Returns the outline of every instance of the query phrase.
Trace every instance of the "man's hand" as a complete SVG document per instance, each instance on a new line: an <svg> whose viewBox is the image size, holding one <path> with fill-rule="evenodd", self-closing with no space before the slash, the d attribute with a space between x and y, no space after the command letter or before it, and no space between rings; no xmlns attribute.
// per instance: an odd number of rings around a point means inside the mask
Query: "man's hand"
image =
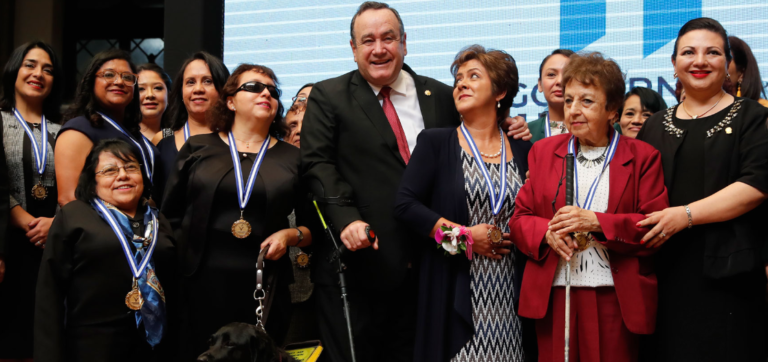
<svg viewBox="0 0 768 362"><path fill-rule="evenodd" d="M529 141L532 137L527 123L523 117L519 116L509 117L503 122L502 127L503 129L507 130L507 135L511 136L515 139L521 139L525 141Z"/></svg>
<svg viewBox="0 0 768 362"><path fill-rule="evenodd" d="M366 248L373 245L373 249L378 250L378 237L375 239L373 244L369 243L365 228L370 225L360 220L358 220L351 223L344 228L341 233L341 240L349 251L354 251Z"/></svg>

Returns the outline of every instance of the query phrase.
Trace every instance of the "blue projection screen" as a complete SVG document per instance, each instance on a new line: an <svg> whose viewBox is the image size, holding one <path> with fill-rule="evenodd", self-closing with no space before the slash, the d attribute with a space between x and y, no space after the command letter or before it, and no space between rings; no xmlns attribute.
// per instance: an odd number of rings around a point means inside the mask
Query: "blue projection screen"
<svg viewBox="0 0 768 362"><path fill-rule="evenodd" d="M670 105L675 104L673 70L670 59L677 31L688 20L702 16L711 17L721 22L730 35L738 36L750 45L761 68L761 75L768 76L768 2L761 0L545 0L535 3L528 1L469 1L404 0L387 2L401 13L407 35L407 55L404 61L419 74L452 84L449 66L458 51L469 44L479 44L488 48L503 49L516 59L520 74L520 93L516 96L511 114L524 114L529 122L547 108L544 98L537 90L538 68L542 59L556 48L602 52L617 61L626 75L627 89L639 86L650 87L662 94ZM243 62L262 64L271 67L277 74L284 94L282 101L288 106L301 85L334 77L356 69L349 43L350 20L361 2L336 0L306 1L227 0L225 4L224 60L230 71Z"/></svg>

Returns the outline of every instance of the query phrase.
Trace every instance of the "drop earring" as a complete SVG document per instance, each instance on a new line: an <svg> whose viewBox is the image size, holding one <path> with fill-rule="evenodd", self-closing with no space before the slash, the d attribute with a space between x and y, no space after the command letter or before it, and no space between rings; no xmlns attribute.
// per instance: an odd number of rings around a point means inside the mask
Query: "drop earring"
<svg viewBox="0 0 768 362"><path fill-rule="evenodd" d="M673 78L676 79L678 78L678 74L676 72L673 74Z"/></svg>
<svg viewBox="0 0 768 362"><path fill-rule="evenodd" d="M497 101L497 108L500 108L500 101Z"/></svg>
<svg viewBox="0 0 768 362"><path fill-rule="evenodd" d="M737 92L736 96L738 97L742 97L741 90L741 82L737 83L738 85Z"/></svg>

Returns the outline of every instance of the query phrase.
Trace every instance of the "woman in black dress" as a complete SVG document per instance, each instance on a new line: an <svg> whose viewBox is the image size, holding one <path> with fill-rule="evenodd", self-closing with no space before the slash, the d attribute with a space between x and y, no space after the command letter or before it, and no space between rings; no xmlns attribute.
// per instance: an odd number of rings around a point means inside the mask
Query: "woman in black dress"
<svg viewBox="0 0 768 362"><path fill-rule="evenodd" d="M767 216L763 201L768 195L768 109L749 99L733 97L722 90L729 76L727 70L731 55L725 30L717 21L707 18L690 20L680 29L672 57L675 72L684 86L686 98L679 105L658 113L647 120L637 138L651 144L661 152L666 185L669 191L671 208L650 214L640 225L658 224L644 237L650 247L665 243L657 255L656 268L659 285L659 304L656 334L652 345L642 349L657 352L647 360L661 361L765 361L764 330L764 299L766 278L760 253L765 237L762 227Z"/></svg>
<svg viewBox="0 0 768 362"><path fill-rule="evenodd" d="M75 189L87 156L93 148L100 140L112 138L124 139L135 148L146 176L152 185L154 170L160 168L156 147L140 133L139 126L141 115L136 85L138 80L136 69L127 52L117 49L111 49L95 55L86 71L78 87L74 104L64 117L65 121L56 140L55 161L59 204L62 206L75 199ZM152 193L156 203L162 194Z"/></svg>
<svg viewBox="0 0 768 362"><path fill-rule="evenodd" d="M283 111L276 86L277 80L271 69L262 66L243 64L236 69L223 88L221 96L214 110L215 122L210 126L220 132L191 136L179 152L175 168L167 185L163 208L178 236L182 279L183 321L181 342L182 360L190 360L206 350L208 337L222 326L232 322L255 323L255 263L261 249L268 247L266 273L278 278L270 291L272 303L265 329L281 345L288 327L290 303L291 263L284 255L288 246L308 246L313 237L308 227L289 228L288 215L296 208L296 225L306 225L317 217L307 213L307 203L300 188L298 171L300 159L299 149L269 136L278 127Z"/></svg>
<svg viewBox="0 0 768 362"><path fill-rule="evenodd" d="M147 200L149 181L143 177L139 161L141 156L124 140L112 139L99 142L88 157L76 191L77 199L67 204L58 212L51 228L50 241L45 249L40 269L35 307L35 361L100 361L174 361L174 338L166 311L173 313L174 306L166 306L166 300L178 300L173 293L176 270L176 256L169 224Z"/></svg>
<svg viewBox="0 0 768 362"><path fill-rule="evenodd" d="M31 42L23 45L15 50L5 67L3 75L4 80L0 104L3 133L3 146L9 167L11 232L0 237L0 253L8 265L0 289L0 360L10 359L15 360L32 359L33 320L35 287L42 252L56 209L56 190L53 157L54 141L60 127L57 123L60 118L59 109L61 102L63 75L60 64L52 48L43 42Z"/></svg>
<svg viewBox="0 0 768 362"><path fill-rule="evenodd" d="M157 146L163 165L163 169L158 171L158 186L162 187L172 172L178 152L189 137L199 134L206 134L211 132L211 121L207 115L209 110L218 100L223 87L229 76L229 71L220 59L206 52L200 52L195 54L184 62L174 80L170 94L168 98L169 104L167 115L171 130L165 129L157 134L152 140Z"/></svg>

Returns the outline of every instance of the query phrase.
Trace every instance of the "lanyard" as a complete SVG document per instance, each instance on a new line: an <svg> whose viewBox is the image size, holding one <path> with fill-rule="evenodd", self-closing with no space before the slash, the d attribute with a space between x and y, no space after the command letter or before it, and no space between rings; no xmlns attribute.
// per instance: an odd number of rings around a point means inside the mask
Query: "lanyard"
<svg viewBox="0 0 768 362"><path fill-rule="evenodd" d="M262 145L250 172L250 174L247 180L247 184L243 185L243 177L241 164L235 142L235 139L231 131L228 134L229 146L234 165L239 205L241 210L244 210L251 196L257 175L271 140L271 138L268 134Z"/></svg>
<svg viewBox="0 0 768 362"><path fill-rule="evenodd" d="M614 129L613 136L609 143L606 157L601 172L595 179L590 187L586 198L584 207L582 208L589 210L591 206L596 193L598 183L604 172L614 156L616 151L619 139L620 138L618 132ZM580 207L578 200L579 196L578 167L574 164L574 171L575 183L574 181L576 205ZM575 137L572 135L568 143L568 152L572 154L576 155L575 148ZM574 158L574 163L576 162L575 157Z"/></svg>
<svg viewBox="0 0 768 362"><path fill-rule="evenodd" d="M38 174L42 176L45 170L47 163L48 139L47 126L47 122L44 115L43 115L41 123L41 145L38 145L33 132L18 110L14 109L14 115L23 128L30 139L32 146L37 170Z"/></svg>
<svg viewBox="0 0 768 362"><path fill-rule="evenodd" d="M102 200L98 199L94 199L93 204L97 207L120 241L123 250L134 277L138 280L144 272L151 258L156 245L157 239L159 233L157 229L153 230L152 240L140 264L136 266L136 261L132 254L129 242L114 217L104 204ZM152 215L153 222L156 228L158 227L157 219L156 216Z"/></svg>
<svg viewBox="0 0 768 362"><path fill-rule="evenodd" d="M190 135L189 122L185 123L184 127L183 128L184 140L185 144L186 142L190 136Z"/></svg>
<svg viewBox="0 0 768 362"><path fill-rule="evenodd" d="M136 145L139 150L141 154L142 159L144 163L148 178L149 178L151 183L152 182L154 170L154 154L153 147L151 143L145 136L141 136L147 150L146 153L139 142L137 141L117 123L101 112L96 112L108 123L127 137ZM149 163L146 154L149 153Z"/></svg>
<svg viewBox="0 0 768 362"><path fill-rule="evenodd" d="M507 186L506 177L506 149L505 145L504 138L502 135L501 149L500 178L500 191L497 197L496 195L494 186L490 174L472 137L463 123L462 123L460 128L472 152L476 162L482 172L487 184L491 202L491 208L494 216L498 214L501 210ZM500 127L499 131L503 133Z"/></svg>

